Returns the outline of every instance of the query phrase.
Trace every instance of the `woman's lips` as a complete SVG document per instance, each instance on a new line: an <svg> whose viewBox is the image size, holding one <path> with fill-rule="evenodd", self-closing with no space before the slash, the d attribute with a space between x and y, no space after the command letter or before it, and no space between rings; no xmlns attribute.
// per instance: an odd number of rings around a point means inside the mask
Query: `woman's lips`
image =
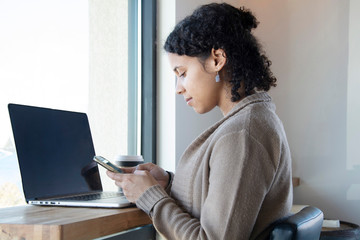
<svg viewBox="0 0 360 240"><path fill-rule="evenodd" d="M190 98L186 98L185 100L188 105L189 105L192 99L191 96Z"/></svg>

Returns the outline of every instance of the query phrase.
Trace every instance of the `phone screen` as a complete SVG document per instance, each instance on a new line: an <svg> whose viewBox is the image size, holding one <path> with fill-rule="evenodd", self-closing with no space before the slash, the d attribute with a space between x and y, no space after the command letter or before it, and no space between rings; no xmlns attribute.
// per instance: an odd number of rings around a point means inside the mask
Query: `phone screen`
<svg viewBox="0 0 360 240"><path fill-rule="evenodd" d="M108 160L105 158L101 156L94 156L93 160L98 163L105 168L113 172L122 173L123 171L119 167L112 163Z"/></svg>

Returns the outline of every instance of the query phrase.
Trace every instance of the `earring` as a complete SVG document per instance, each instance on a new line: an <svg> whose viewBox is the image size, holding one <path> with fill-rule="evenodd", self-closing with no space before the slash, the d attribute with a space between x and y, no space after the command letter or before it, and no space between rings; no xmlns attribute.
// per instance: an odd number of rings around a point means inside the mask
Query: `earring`
<svg viewBox="0 0 360 240"><path fill-rule="evenodd" d="M217 82L220 82L220 77L218 71L217 74L215 78L216 83Z"/></svg>

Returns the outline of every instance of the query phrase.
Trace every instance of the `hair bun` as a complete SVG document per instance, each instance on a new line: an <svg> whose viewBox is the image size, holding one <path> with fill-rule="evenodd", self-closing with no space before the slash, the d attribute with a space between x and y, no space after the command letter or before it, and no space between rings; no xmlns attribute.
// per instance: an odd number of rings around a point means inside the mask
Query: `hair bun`
<svg viewBox="0 0 360 240"><path fill-rule="evenodd" d="M246 7L240 7L239 9L241 25L242 25L244 29L251 31L251 30L256 28L258 24L259 23L250 10L246 9L244 8Z"/></svg>

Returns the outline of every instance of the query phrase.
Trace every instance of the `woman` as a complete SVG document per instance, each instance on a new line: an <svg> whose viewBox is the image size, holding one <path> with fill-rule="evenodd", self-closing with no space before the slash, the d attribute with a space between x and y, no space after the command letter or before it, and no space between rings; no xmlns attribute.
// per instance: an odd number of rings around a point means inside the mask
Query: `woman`
<svg viewBox="0 0 360 240"><path fill-rule="evenodd" d="M198 113L205 113L218 106L225 117L202 133L185 151L177 167L176 174L168 173L154 164L144 164L135 169L127 169L128 174L107 173L122 188L126 197L150 216L157 231L168 239L263 239L267 237L267 228L276 220L288 215L292 202L291 167L290 151L282 124L275 112L275 107L266 91L275 85L276 80L269 68L270 64L250 30L257 27L257 21L251 12L242 8L236 9L226 3L203 5L179 23L168 37L164 47L168 54L169 62L177 77L176 93L183 95L186 103Z"/></svg>

